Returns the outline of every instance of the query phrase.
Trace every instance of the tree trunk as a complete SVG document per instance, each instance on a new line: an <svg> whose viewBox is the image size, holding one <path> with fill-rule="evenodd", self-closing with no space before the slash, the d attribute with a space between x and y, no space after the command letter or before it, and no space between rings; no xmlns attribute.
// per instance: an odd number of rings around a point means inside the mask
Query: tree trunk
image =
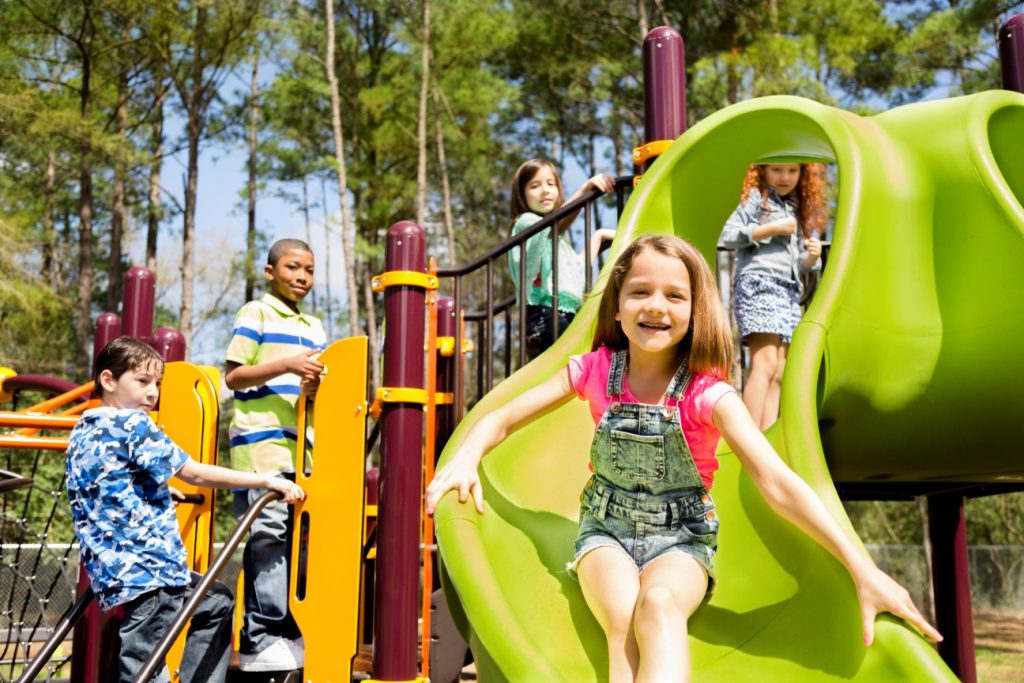
<svg viewBox="0 0 1024 683"><path fill-rule="evenodd" d="M637 0L638 22L640 31L641 39L645 38L649 30L649 22L647 13L646 2L645 0Z"/></svg>
<svg viewBox="0 0 1024 683"><path fill-rule="evenodd" d="M161 75L154 75L154 118L152 122L150 139L151 151L149 182L146 248L146 267L155 273L156 267L157 247L160 221L162 216L161 187L161 173L164 149L164 137L163 133L164 121L164 105L167 92L166 84Z"/></svg>
<svg viewBox="0 0 1024 683"><path fill-rule="evenodd" d="M347 198L347 182L340 108L340 98L335 70L335 29L333 0L325 0L325 10L327 26L326 69L331 101L331 117L339 199L342 217L342 256L345 264L347 292L349 311L349 335L357 335L359 328L358 293L356 283L354 241L355 233L350 214Z"/></svg>
<svg viewBox="0 0 1024 683"><path fill-rule="evenodd" d="M192 321L194 282L194 237L198 176L198 165L199 145L205 122L204 88L202 79L204 32L206 27L207 9L203 3L198 3L196 10L191 81L191 89L186 107L188 117L187 122L188 157L182 242L182 259L181 263L182 295L179 326L184 339L186 351L192 348Z"/></svg>
<svg viewBox="0 0 1024 683"><path fill-rule="evenodd" d="M443 202L443 213L447 239L448 253L448 262L453 265L457 263L457 247L455 239L452 210L450 184L447 166L443 127L441 115L441 109L437 91L436 84L433 93L435 109L435 131L438 160L442 184Z"/></svg>
<svg viewBox="0 0 1024 683"><path fill-rule="evenodd" d="M364 285L364 295L367 319L368 342L370 357L370 376L371 386L376 387L381 386L381 365L380 360L381 350L377 338L376 323L375 294L372 290L372 274L368 272L368 267L364 263L362 278Z"/></svg>
<svg viewBox="0 0 1024 683"><path fill-rule="evenodd" d="M325 283L326 285L326 303L325 307L326 319L326 330L328 339L333 339L333 303L330 268L330 252L329 248L330 236L329 220L327 207L326 184L324 176L321 176L321 199L323 218L323 227L325 238L327 254ZM308 206L306 180L304 176L304 202L306 203L307 219L307 226L309 225L308 214ZM307 228L307 232L311 235L311 228Z"/></svg>
<svg viewBox="0 0 1024 683"><path fill-rule="evenodd" d="M55 249L57 241L54 210L55 198L55 154L54 150L48 150L46 160L44 194L43 228L44 235L43 250L43 261L41 271L42 278L56 288L55 267Z"/></svg>
<svg viewBox="0 0 1024 683"><path fill-rule="evenodd" d="M91 300L93 280L93 237L92 230L93 208L91 132L91 50L94 30L89 3L85 1L83 22L79 47L82 60L81 69L80 114L85 133L80 148L79 178L80 184L79 221L78 285L76 298L75 353L75 368L84 375L91 366L92 329L91 318Z"/></svg>
<svg viewBox="0 0 1024 683"><path fill-rule="evenodd" d="M921 526L926 565L928 603L925 607L925 613L931 622L935 624L935 599L932 557L933 550L931 540L926 496L918 496L916 500L919 520Z"/></svg>
<svg viewBox="0 0 1024 683"><path fill-rule="evenodd" d="M106 311L115 311L122 297L123 279L122 257L124 236L127 224L126 195L126 165L124 157L129 148L127 136L128 118L128 81L127 66L122 58L118 75L116 117L118 148L114 162L114 180L112 188L112 207L110 245L108 265L108 285L106 295ZM122 41L127 42L128 38L126 29L122 29Z"/></svg>
<svg viewBox="0 0 1024 683"><path fill-rule="evenodd" d="M257 272L256 263L256 185L257 163L257 128L259 117L259 88L258 81L259 51L257 46L254 50L251 74L250 93L251 100L250 107L250 121L248 143L249 147L248 168L248 221L246 238L245 271L245 301L250 301L254 299Z"/></svg>
<svg viewBox="0 0 1024 683"><path fill-rule="evenodd" d="M302 179L302 208L304 221L306 243L312 245L312 233L309 210L308 185L308 174L304 173ZM327 289L329 290L329 267L330 262L329 251L329 234L325 224L324 228L325 240ZM314 315L317 311L317 303L315 293L311 302L311 309ZM332 338L328 330L327 339Z"/></svg>
<svg viewBox="0 0 1024 683"><path fill-rule="evenodd" d="M419 95L418 144L417 195L417 224L425 228L426 212L427 174L427 125L430 71L430 0L423 0L423 19L420 96Z"/></svg>

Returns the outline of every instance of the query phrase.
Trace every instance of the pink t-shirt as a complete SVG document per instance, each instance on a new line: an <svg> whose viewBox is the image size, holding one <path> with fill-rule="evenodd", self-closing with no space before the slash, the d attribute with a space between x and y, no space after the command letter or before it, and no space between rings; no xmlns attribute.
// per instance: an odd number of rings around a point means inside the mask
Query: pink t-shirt
<svg viewBox="0 0 1024 683"><path fill-rule="evenodd" d="M713 474L719 467L715 453L720 436L712 417L715 405L722 396L736 390L730 385L709 374L699 373L693 376L678 404L682 431L705 487L710 490L713 482ZM580 398L588 402L595 425L599 423L612 400L607 393L607 384L613 355L613 351L605 346L596 351L570 357L568 367L573 387ZM622 402L639 403L638 399L632 394L624 376ZM671 398L666 403L673 404Z"/></svg>

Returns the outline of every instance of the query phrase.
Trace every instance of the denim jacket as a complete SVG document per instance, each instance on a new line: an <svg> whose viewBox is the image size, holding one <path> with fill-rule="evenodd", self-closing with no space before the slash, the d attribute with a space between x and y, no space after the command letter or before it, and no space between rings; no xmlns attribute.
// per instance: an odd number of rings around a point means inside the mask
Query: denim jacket
<svg viewBox="0 0 1024 683"><path fill-rule="evenodd" d="M794 207L790 202L782 199L774 189L768 188L768 209L763 208L762 195L756 187L751 189L746 201L741 203L726 222L720 240L721 246L735 250L737 258L736 276L753 273L769 276L787 282L801 285L801 275L809 270L821 270L820 257L810 269L804 268L803 259L808 254L803 247L803 236L799 228L792 235L786 236L775 235L759 241L753 239L753 231L757 226L795 215Z"/></svg>

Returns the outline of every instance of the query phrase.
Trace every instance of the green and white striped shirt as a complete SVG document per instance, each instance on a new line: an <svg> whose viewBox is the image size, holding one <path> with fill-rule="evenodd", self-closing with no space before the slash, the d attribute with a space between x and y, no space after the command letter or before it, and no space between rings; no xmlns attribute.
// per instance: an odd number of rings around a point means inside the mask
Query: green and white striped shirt
<svg viewBox="0 0 1024 683"><path fill-rule="evenodd" d="M300 377L292 373L286 373L271 379L263 385L233 392L235 409L229 430L232 466L236 469L261 473L295 470L295 449L297 434L297 403L300 391ZM254 366L297 355L312 349L323 349L326 345L326 335L320 320L314 316L295 311L271 293L267 293L261 299L248 302L238 312L225 358L228 362Z"/></svg>

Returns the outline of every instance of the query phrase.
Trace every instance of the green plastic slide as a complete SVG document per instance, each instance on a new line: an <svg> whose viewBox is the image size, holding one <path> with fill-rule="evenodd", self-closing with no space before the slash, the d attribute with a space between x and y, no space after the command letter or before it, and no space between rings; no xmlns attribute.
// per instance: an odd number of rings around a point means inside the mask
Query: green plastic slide
<svg viewBox="0 0 1024 683"><path fill-rule="evenodd" d="M768 436L781 455L852 533L833 486L834 481L992 481L1024 479L1024 462L1018 457L1024 401L1024 364L1016 360L1024 333L1024 208L1024 161L1019 142L1024 131L1024 96L1003 91L907 106L868 119L799 98L773 97L741 103L714 114L683 135L649 170L623 212L610 258L641 233L676 233L713 259L720 228L737 203L745 168L754 160L835 160L840 173L832 250L822 281L792 344L783 387L782 416ZM449 604L474 653L482 681L604 681L607 664L603 636L565 567L570 558L593 426L585 404L574 401L515 434L485 458L482 468L486 507L484 516L448 495L436 513ZM713 490L721 520L718 591L692 618L690 639L696 681L955 681L928 642L900 621L880 616L874 646L862 646L857 600L846 572L831 556L769 509L725 447ZM571 327L549 351L497 387L472 410L453 437L445 458L480 416L563 368L570 354L588 351L607 268Z"/></svg>

